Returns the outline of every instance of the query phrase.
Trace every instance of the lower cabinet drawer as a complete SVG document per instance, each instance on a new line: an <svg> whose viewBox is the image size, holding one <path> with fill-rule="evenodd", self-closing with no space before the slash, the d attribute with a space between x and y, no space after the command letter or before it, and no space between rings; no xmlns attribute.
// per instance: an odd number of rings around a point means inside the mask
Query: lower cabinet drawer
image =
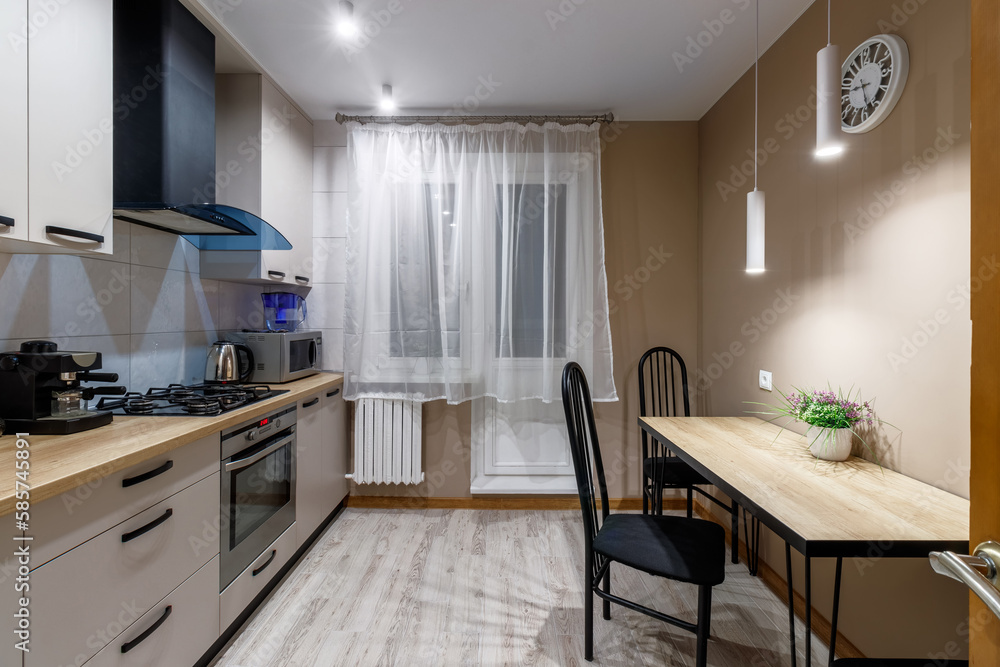
<svg viewBox="0 0 1000 667"><path fill-rule="evenodd" d="M219 578L219 559L217 555L182 584L154 606L88 662L85 667L191 667L219 637L218 613L219 597L216 592Z"/></svg>
<svg viewBox="0 0 1000 667"><path fill-rule="evenodd" d="M250 565L220 594L220 631L225 631L229 626L245 609L296 551L296 525L294 522Z"/></svg>
<svg viewBox="0 0 1000 667"><path fill-rule="evenodd" d="M156 603L219 553L217 525L219 510L220 474L215 473L38 568L31 575L31 613L34 620L31 651L25 658L26 667L47 667L82 664L153 607ZM212 588L218 590L217 579Z"/></svg>

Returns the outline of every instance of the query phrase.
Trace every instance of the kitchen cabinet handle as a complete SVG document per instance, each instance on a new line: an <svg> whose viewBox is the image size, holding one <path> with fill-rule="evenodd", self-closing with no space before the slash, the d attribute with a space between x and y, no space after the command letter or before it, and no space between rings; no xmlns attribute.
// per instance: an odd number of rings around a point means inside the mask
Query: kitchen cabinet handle
<svg viewBox="0 0 1000 667"><path fill-rule="evenodd" d="M337 388L326 394L327 398L333 397L339 394L341 390L340 388Z"/></svg>
<svg viewBox="0 0 1000 667"><path fill-rule="evenodd" d="M143 526L133 531L122 534L121 539L122 543L126 543L154 529L166 521L172 516L173 512L172 508L168 508L163 515Z"/></svg>
<svg viewBox="0 0 1000 667"><path fill-rule="evenodd" d="M274 549L272 549L271 555L265 563L258 568L252 571L252 576L255 577L267 568L272 562L275 559L277 551Z"/></svg>
<svg viewBox="0 0 1000 667"><path fill-rule="evenodd" d="M269 276L272 277L279 279L284 279L286 275L284 272L278 271L269 270L268 273Z"/></svg>
<svg viewBox="0 0 1000 667"><path fill-rule="evenodd" d="M296 282L298 282L303 284L307 284L311 281L308 277L296 275L295 278Z"/></svg>
<svg viewBox="0 0 1000 667"><path fill-rule="evenodd" d="M14 218L9 217L0 215L0 225L11 227L15 227L15 222Z"/></svg>
<svg viewBox="0 0 1000 667"><path fill-rule="evenodd" d="M289 444L293 441L293 436L288 436L280 440L260 451L248 457L229 462L225 464L224 468L227 473L247 467L255 463L281 448Z"/></svg>
<svg viewBox="0 0 1000 667"><path fill-rule="evenodd" d="M89 241L101 244L105 243L105 237L102 235L54 226L45 226L45 233L49 235L55 235L64 236L80 240Z"/></svg>
<svg viewBox="0 0 1000 667"><path fill-rule="evenodd" d="M125 654L137 646L146 639L162 625L172 613L172 605L168 605L158 620L134 639L121 645L121 653Z"/></svg>
<svg viewBox="0 0 1000 667"><path fill-rule="evenodd" d="M174 465L173 460L169 460L160 466L154 469L133 477L122 479L122 487L127 488L141 483L158 476L170 470Z"/></svg>
<svg viewBox="0 0 1000 667"><path fill-rule="evenodd" d="M320 399L318 397L301 405L303 408L307 408L311 407L315 405L319 402Z"/></svg>

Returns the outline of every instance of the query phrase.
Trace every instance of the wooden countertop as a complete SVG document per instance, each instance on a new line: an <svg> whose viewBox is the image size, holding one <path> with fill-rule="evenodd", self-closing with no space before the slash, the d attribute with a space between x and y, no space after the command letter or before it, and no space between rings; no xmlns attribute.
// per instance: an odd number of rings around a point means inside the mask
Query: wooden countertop
<svg viewBox="0 0 1000 667"><path fill-rule="evenodd" d="M968 549L970 501L857 457L838 463L816 460L809 452L806 437L753 417L698 417L656 418L648 417L639 419L640 426L668 447L733 497L762 511L762 521L801 551L808 548L813 555L842 554L856 546L858 556L870 555L871 551L890 553L911 551L918 554L927 544L936 549Z"/></svg>
<svg viewBox="0 0 1000 667"><path fill-rule="evenodd" d="M33 504L69 491L84 484L145 461L159 454L178 448L215 432L219 432L263 413L294 402L305 396L342 383L343 375L334 373L321 373L317 375L274 387L290 390L285 394L215 417L147 416L115 416L111 424L72 435L56 436L28 436L30 454L30 499ZM0 439L0 516L12 513L15 506L15 467L16 437L3 435Z"/></svg>

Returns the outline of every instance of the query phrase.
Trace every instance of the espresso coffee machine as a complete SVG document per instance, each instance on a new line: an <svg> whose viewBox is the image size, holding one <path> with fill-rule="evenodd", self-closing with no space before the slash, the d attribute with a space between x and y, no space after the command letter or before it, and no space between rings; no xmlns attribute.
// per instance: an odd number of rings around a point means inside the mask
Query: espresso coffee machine
<svg viewBox="0 0 1000 667"><path fill-rule="evenodd" d="M95 373L101 366L101 353L60 351L52 341L29 341L22 344L19 351L0 353L0 432L5 434L26 433L33 435L42 434L70 434L106 425L112 421L111 412L89 410L86 403L96 395L122 395L127 391L124 386L82 387L82 382L117 382L119 378L116 373Z"/></svg>

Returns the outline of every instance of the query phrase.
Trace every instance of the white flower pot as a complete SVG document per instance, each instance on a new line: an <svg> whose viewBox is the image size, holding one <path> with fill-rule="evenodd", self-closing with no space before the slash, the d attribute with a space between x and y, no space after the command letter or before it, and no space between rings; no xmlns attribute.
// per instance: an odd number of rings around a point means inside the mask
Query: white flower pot
<svg viewBox="0 0 1000 667"><path fill-rule="evenodd" d="M807 439L810 443L810 451L814 457L822 460L835 461L846 461L851 455L853 444L853 434L851 430L846 428L836 429L821 428L810 426L806 435Z"/></svg>

